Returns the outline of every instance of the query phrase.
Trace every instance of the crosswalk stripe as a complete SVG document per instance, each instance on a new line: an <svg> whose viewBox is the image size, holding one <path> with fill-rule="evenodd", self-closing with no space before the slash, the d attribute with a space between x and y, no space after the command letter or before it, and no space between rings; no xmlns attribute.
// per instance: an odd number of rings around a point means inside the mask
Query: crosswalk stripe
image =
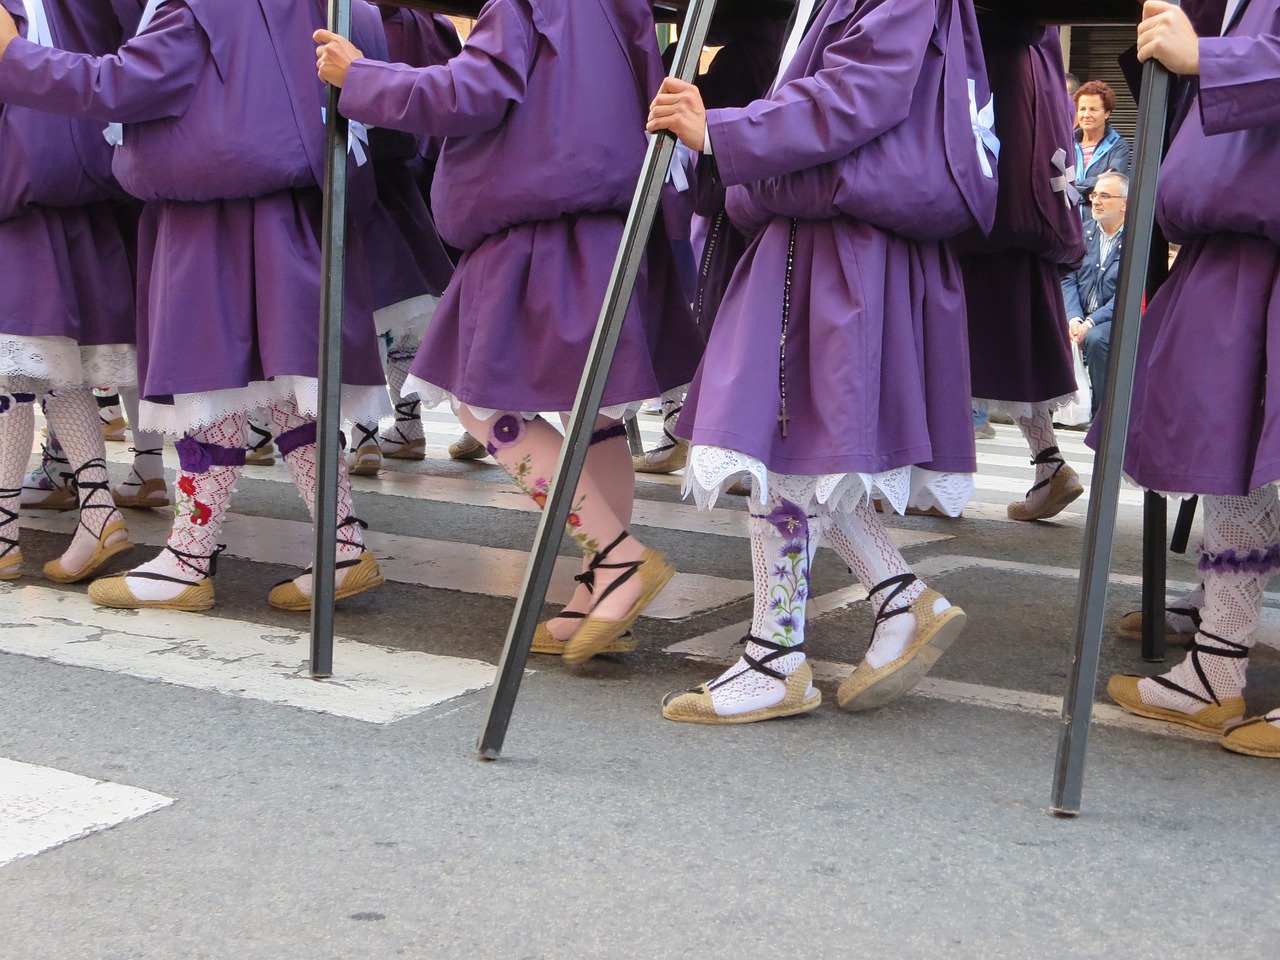
<svg viewBox="0 0 1280 960"><path fill-rule="evenodd" d="M0 866L148 814L171 804L175 800L145 790L0 757Z"/></svg>

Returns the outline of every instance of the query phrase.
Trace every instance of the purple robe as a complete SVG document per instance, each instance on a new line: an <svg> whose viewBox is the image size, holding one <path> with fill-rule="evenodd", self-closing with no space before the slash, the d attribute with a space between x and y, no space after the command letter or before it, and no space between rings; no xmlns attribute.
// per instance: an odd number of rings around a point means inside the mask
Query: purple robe
<svg viewBox="0 0 1280 960"><path fill-rule="evenodd" d="M1076 393L1072 353L1060 281L1085 255L1080 217L1052 182L1062 174L1053 159L1059 149L1069 169L1074 153L1071 122L1064 108L1064 71L1057 29L984 16L978 20L995 100L995 130L1001 142L1000 186L995 225L987 238L969 234L958 243L967 299L972 386L975 397L1015 404L1044 403Z"/></svg>
<svg viewBox="0 0 1280 960"><path fill-rule="evenodd" d="M135 318L131 254L123 230L130 215L125 196L110 174L110 149L101 135L101 123L69 119L26 107L0 105L0 278L0 335L66 337L83 346L135 343ZM93 55L116 49L121 39L120 25L109 7L72 0L47 0L45 7L53 43L62 49ZM22 35L26 35L25 9L21 0L3 0L3 5L18 21Z"/></svg>
<svg viewBox="0 0 1280 960"><path fill-rule="evenodd" d="M875 209L896 180L906 207L901 169L885 163L886 153L905 143L920 143L953 187L946 219L955 226L989 225L994 209L994 182L984 176L969 119L966 79L974 79L980 105L986 103L986 83L969 5L913 0L828 0L805 36L774 95L742 109L710 110L708 120L715 159L729 190L728 208L737 223L758 232L729 285L697 377L677 429L696 444L727 448L760 460L771 471L790 474L877 473L915 464L942 472L973 472L975 464L968 386L963 291L951 246L939 240L911 240L849 212ZM959 104L946 95L948 72L961 91ZM938 223L918 222L904 226L926 234Z"/></svg>
<svg viewBox="0 0 1280 960"><path fill-rule="evenodd" d="M529 412L570 409L591 342L645 150L644 118L662 76L651 14L643 0L492 0L483 10L461 54L444 65L423 69L357 60L349 70L341 101L344 114L370 124L445 137L433 188L432 207L441 237L465 252L438 307L412 369L414 377L476 407ZM675 274L669 243L656 228L622 330L604 394L606 408L644 399L689 382L702 346Z"/></svg>
<svg viewBox="0 0 1280 960"><path fill-rule="evenodd" d="M147 203L139 225L138 349L140 389L145 398L162 403L175 395L239 388L278 376L316 377L320 281L321 183L324 151L323 91L306 38L324 23L322 4L228 0L174 0L161 6L148 28L112 55L99 57L54 51L16 39L0 63L0 101L37 107L70 116L125 123L123 145L115 150L113 169L122 186ZM346 384L375 386L384 383L358 249L349 256L342 379ZM352 196L373 192L368 175L353 171ZM355 17L377 25L377 14L368 8Z"/></svg>
<svg viewBox="0 0 1280 960"><path fill-rule="evenodd" d="M1280 479L1280 386L1268 373L1280 368L1280 205L1273 174L1280 162L1280 4L1275 0L1251 0L1224 37L1201 37L1199 91L1174 137L1161 170L1157 214L1167 237L1183 244L1169 278L1152 299L1143 316L1125 462L1126 473L1145 488L1174 493L1238 495Z"/></svg>

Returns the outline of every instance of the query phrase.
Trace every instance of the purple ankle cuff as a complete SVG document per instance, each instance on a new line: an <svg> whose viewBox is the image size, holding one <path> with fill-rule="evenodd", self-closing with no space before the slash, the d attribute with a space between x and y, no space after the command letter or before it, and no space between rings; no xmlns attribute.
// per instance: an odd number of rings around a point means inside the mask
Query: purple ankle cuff
<svg viewBox="0 0 1280 960"><path fill-rule="evenodd" d="M276 439L276 445L282 456L286 456L300 447L316 443L317 429L317 423L313 420L287 431L279 435Z"/></svg>
<svg viewBox="0 0 1280 960"><path fill-rule="evenodd" d="M1212 572L1222 574L1271 574L1280 568L1280 543L1263 550L1256 549L1242 554L1232 548L1215 554L1201 549L1198 569L1201 574Z"/></svg>
<svg viewBox="0 0 1280 960"><path fill-rule="evenodd" d="M244 466L246 451L242 448L230 448L215 444L201 442L189 436L185 436L174 443L178 454L181 468L184 472L192 474L205 474L213 465L226 466Z"/></svg>

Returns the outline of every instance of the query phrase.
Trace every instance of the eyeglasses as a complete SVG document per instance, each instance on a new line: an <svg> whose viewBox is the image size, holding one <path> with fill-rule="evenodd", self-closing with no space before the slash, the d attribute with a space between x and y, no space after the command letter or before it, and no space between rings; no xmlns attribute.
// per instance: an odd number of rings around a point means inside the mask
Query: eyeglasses
<svg viewBox="0 0 1280 960"><path fill-rule="evenodd" d="M1090 198L1094 201L1100 200L1121 199L1127 199L1127 197L1118 196L1103 192L1093 192Z"/></svg>

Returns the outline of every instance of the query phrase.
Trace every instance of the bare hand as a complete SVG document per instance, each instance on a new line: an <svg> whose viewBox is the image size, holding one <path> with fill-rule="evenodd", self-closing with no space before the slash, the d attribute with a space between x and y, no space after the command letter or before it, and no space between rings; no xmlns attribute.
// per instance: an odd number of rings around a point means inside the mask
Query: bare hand
<svg viewBox="0 0 1280 960"><path fill-rule="evenodd" d="M313 38L319 45L317 49L317 69L320 79L339 88L343 86L347 72L352 62L363 57L363 53L344 37L326 30L321 29L314 32Z"/></svg>
<svg viewBox="0 0 1280 960"><path fill-rule="evenodd" d="M17 38L19 34L16 24L11 15L0 5L0 58L2 58L11 40Z"/></svg>
<svg viewBox="0 0 1280 960"><path fill-rule="evenodd" d="M1181 75L1197 75L1199 71L1199 39L1188 17L1179 7L1161 0L1146 0L1143 6L1143 18L1138 27L1137 38L1137 49L1139 61L1155 58L1173 73Z"/></svg>
<svg viewBox="0 0 1280 960"><path fill-rule="evenodd" d="M688 147L695 152L702 152L706 131L706 113L700 92L695 85L669 77L664 80L651 105L646 130L652 133L662 130L670 130Z"/></svg>
<svg viewBox="0 0 1280 960"><path fill-rule="evenodd" d="M1069 335L1072 342L1083 347L1085 336L1092 327L1091 321L1074 321L1070 324L1069 331Z"/></svg>

